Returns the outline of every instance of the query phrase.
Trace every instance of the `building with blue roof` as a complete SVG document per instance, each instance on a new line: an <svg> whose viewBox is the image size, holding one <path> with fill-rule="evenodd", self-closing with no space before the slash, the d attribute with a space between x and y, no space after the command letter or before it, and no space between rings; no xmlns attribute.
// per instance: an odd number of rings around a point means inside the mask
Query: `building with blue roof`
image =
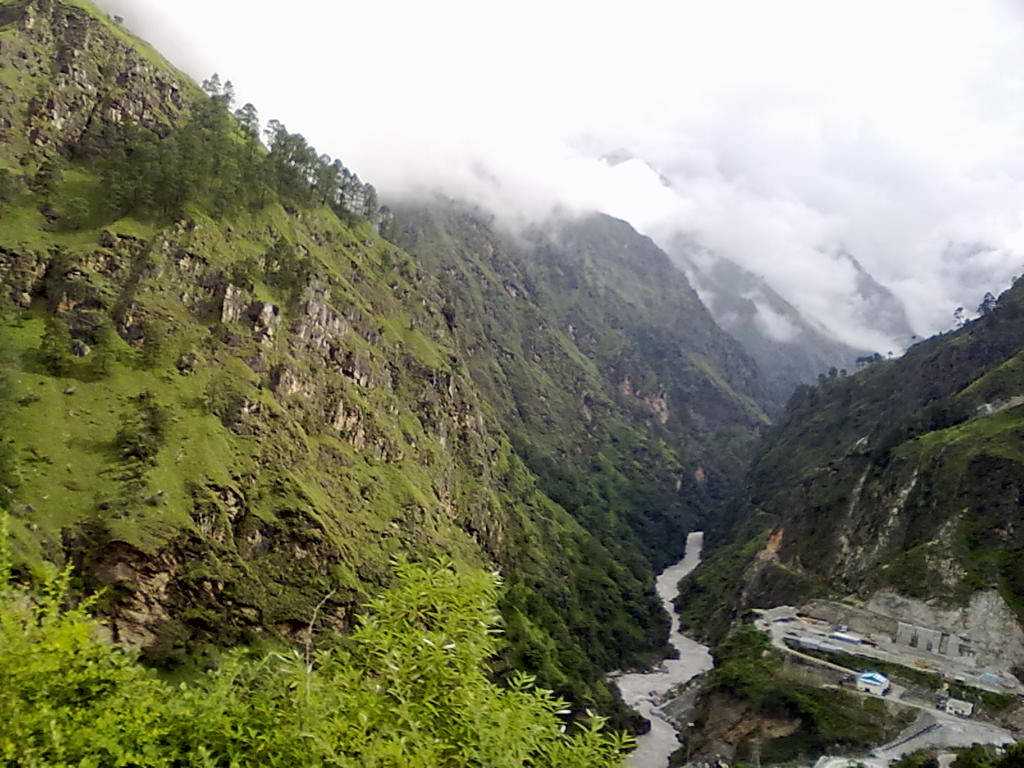
<svg viewBox="0 0 1024 768"><path fill-rule="evenodd" d="M856 679L856 686L857 690L880 696L886 695L891 686L889 679L880 673L872 671L866 671L858 675Z"/></svg>

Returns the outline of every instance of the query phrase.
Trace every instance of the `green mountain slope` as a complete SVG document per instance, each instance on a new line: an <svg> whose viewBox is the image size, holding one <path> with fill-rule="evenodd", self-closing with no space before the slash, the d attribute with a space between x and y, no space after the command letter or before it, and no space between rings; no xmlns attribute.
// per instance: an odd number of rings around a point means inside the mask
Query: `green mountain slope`
<svg viewBox="0 0 1024 768"><path fill-rule="evenodd" d="M1018 282L985 314L962 328L915 345L900 359L875 363L854 376L833 378L818 387L798 389L778 425L769 432L752 467L742 509L747 539L741 536L697 572L680 601L706 605L707 611L691 608L692 621L707 621L709 613L720 616L714 626L725 627L724 616L739 605L777 604L825 593L870 595L882 588L946 607L966 606L977 594L995 591L1020 621L1024 616L1024 573L1021 569L1022 527L1020 496L1024 481L1024 361L1024 285Z"/></svg>
<svg viewBox="0 0 1024 768"><path fill-rule="evenodd" d="M323 625L345 631L366 599L391 581L397 553L423 559L442 553L474 567L500 568L505 576L506 664L526 669L581 704L614 707L602 674L662 649L667 623L653 594L647 565L624 564L540 488L473 378L442 310L442 288L401 249L381 238L367 217L381 219L371 190L339 165L322 165L302 138L274 125L269 153L227 109L229 99L218 91L210 98L85 3L10 2L0 5L1 127L12 140L0 145L0 278L2 282L0 500L9 510L20 575L42 574L48 563L74 562L83 589L105 587L102 609L113 637L138 647L157 665L193 664L225 645L304 640L317 605Z"/></svg>
<svg viewBox="0 0 1024 768"><path fill-rule="evenodd" d="M756 368L735 342L717 327L684 276L650 240L625 223L600 214L558 221L515 235L481 212L457 203L437 201L428 205L397 205L391 236L413 254L420 266L436 277L445 297L444 314L466 357L470 374L492 404L518 451L540 479L542 488L616 551L618 558L650 573L646 560L658 569L680 556L688 529L715 525L721 501L733 490L756 433L767 422Z"/></svg>
<svg viewBox="0 0 1024 768"><path fill-rule="evenodd" d="M913 666L890 668L899 681L929 670L936 690L956 674L967 680L1008 680L1024 671L1024 539L1021 497L1024 479L1024 284L1020 280L983 315L960 329L914 345L901 359L877 361L854 376L828 378L817 387L800 387L759 447L742 494L731 510L736 530L682 584L677 603L686 626L715 642L716 669L700 697L696 718L703 730L693 747L701 751L720 736L739 759L756 753L771 762L877 744L889 737L877 728L894 723L894 713L877 712L864 730L862 702L826 689L801 690L801 673L768 661L767 639L747 623L747 609L792 605L827 621L879 639L900 637L900 625L934 633L934 644L918 643ZM724 728L741 711L748 723L764 723L762 730ZM986 692L966 688L961 695L982 703ZM849 655L847 668L860 669L870 662ZM1005 694L997 707L1012 707L1015 699Z"/></svg>

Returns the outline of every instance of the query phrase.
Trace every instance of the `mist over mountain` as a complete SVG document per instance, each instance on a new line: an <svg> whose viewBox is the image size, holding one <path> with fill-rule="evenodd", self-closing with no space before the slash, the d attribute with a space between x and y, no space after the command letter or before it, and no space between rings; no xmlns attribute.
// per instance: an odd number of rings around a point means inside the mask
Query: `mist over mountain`
<svg viewBox="0 0 1024 768"><path fill-rule="evenodd" d="M684 271L718 323L743 345L756 362L776 407L781 407L799 384L811 383L832 369L855 370L858 358L868 353L847 345L832 336L828 329L807 319L791 304L774 291L764 279L748 271L729 259L720 256L679 234L669 244L668 253Z"/></svg>
<svg viewBox="0 0 1024 768"><path fill-rule="evenodd" d="M904 306L891 290L880 284L871 274L866 271L858 260L851 254L841 251L836 258L848 261L856 271L855 294L858 301L856 308L857 315L861 322L872 327L888 337L893 339L901 346L907 346L914 334Z"/></svg>
<svg viewBox="0 0 1024 768"><path fill-rule="evenodd" d="M348 163L388 198L436 188L514 219L534 221L555 210L598 210L623 219L664 246L673 232L687 231L713 250L766 279L787 301L849 345L888 352L903 341L866 323L858 298L858 271L830 256L844 247L905 305L911 331L922 336L950 327L955 306L976 307L987 290L998 294L1020 270L1024 239L1017 201L1024 197L1019 141L1024 114L1015 79L1003 73L1024 70L1024 50L1017 44L1024 22L1020 5L999 0L967 5L867 2L854 8L816 7L789 1L759 7L733 1L697 9L644 2L623 14L575 2L480 8L461 1L422 9L396 0L343 9L299 1L286 13L246 8L243 32L237 3L104 0L196 78L217 70L235 81L240 101L252 100L266 114L287 115L315 143ZM338 82L308 98L310 72L344 71ZM621 149L654 165L628 161L612 167L600 158ZM956 243L987 243L984 253L963 253ZM382 54L373 32L388 29L388 54ZM521 56L522 40L530 40L530 56Z"/></svg>

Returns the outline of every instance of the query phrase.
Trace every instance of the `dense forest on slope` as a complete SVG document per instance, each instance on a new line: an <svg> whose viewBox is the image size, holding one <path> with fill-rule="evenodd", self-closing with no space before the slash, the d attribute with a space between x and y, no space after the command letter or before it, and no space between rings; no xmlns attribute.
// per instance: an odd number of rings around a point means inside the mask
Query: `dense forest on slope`
<svg viewBox="0 0 1024 768"><path fill-rule="evenodd" d="M444 313L465 356L471 375L495 409L518 452L540 479L544 491L571 512L590 531L599 532L623 561L638 560L638 567L659 569L682 556L687 530L716 525L721 502L734 491L758 431L767 423L757 369L735 342L717 327L685 278L650 240L625 223L600 214L554 220L523 232L511 233L483 212L451 201L437 200L430 204L398 204L389 234L438 280L445 298Z"/></svg>

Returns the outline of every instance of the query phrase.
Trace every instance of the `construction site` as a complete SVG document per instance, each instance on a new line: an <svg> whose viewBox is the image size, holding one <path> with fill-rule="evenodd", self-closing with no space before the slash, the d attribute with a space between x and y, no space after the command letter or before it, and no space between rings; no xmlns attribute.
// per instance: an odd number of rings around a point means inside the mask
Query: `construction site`
<svg viewBox="0 0 1024 768"><path fill-rule="evenodd" d="M758 611L755 625L770 636L773 646L786 654L787 661L805 668L824 687L842 687L858 695L884 699L914 715L913 722L894 742L878 747L866 763L883 766L904 754L926 747L952 749L977 743L1003 745L1019 739L1024 688L1013 673L1009 659L1001 658L990 640L959 628L923 625L859 607L831 601L818 601L798 608L787 606Z"/></svg>

